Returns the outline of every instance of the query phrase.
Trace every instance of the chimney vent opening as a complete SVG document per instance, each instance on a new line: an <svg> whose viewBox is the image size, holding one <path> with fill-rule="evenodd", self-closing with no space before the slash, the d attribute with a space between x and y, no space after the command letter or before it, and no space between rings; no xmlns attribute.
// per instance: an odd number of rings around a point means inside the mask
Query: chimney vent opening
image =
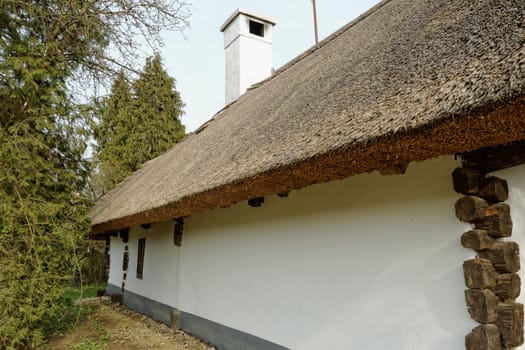
<svg viewBox="0 0 525 350"><path fill-rule="evenodd" d="M264 37L264 24L262 23L250 20L249 21L249 32L257 36Z"/></svg>

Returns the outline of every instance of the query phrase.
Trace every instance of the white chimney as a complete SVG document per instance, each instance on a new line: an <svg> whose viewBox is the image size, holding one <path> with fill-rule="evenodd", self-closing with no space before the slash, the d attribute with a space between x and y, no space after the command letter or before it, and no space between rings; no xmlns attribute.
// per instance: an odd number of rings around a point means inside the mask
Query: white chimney
<svg viewBox="0 0 525 350"><path fill-rule="evenodd" d="M225 22L220 29L224 34L225 62L225 77L226 81L225 98L227 104L235 100L242 94L252 85L263 80L271 75L272 67L272 35L273 27L276 23L270 19L238 8Z"/></svg>

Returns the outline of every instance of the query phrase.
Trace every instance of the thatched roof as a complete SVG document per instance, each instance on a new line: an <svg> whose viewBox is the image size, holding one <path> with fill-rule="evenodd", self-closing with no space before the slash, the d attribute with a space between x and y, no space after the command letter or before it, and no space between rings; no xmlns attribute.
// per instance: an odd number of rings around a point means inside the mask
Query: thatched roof
<svg viewBox="0 0 525 350"><path fill-rule="evenodd" d="M255 197L273 194L375 170L388 171L398 165L446 154L453 154L525 138L525 2L521 0L390 0L381 3L322 42L281 68L272 77L252 88L237 100L216 114L214 118L162 156L148 162L137 172L97 202L91 213L93 235L134 225L190 215Z"/></svg>

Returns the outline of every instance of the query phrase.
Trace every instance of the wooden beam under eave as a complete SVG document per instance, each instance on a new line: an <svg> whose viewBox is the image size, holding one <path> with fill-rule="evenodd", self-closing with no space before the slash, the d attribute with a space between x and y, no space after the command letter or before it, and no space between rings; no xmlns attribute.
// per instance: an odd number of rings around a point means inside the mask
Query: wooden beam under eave
<svg viewBox="0 0 525 350"><path fill-rule="evenodd" d="M525 140L520 140L503 145L492 147L486 147L470 152L462 154L463 165L468 168L473 168L485 173L489 173L495 171L508 168L519 165L525 164Z"/></svg>

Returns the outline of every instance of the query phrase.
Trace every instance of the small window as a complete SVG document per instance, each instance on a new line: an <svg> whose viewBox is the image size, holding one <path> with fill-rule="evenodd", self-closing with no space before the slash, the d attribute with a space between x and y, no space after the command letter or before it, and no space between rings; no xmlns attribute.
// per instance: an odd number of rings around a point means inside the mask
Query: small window
<svg viewBox="0 0 525 350"><path fill-rule="evenodd" d="M136 278L138 279L142 279L143 277L143 270L144 260L145 246L146 238L140 238L138 241L138 248L137 267Z"/></svg>
<svg viewBox="0 0 525 350"><path fill-rule="evenodd" d="M249 23L249 29L250 33L261 37L264 37L264 24L250 20Z"/></svg>

